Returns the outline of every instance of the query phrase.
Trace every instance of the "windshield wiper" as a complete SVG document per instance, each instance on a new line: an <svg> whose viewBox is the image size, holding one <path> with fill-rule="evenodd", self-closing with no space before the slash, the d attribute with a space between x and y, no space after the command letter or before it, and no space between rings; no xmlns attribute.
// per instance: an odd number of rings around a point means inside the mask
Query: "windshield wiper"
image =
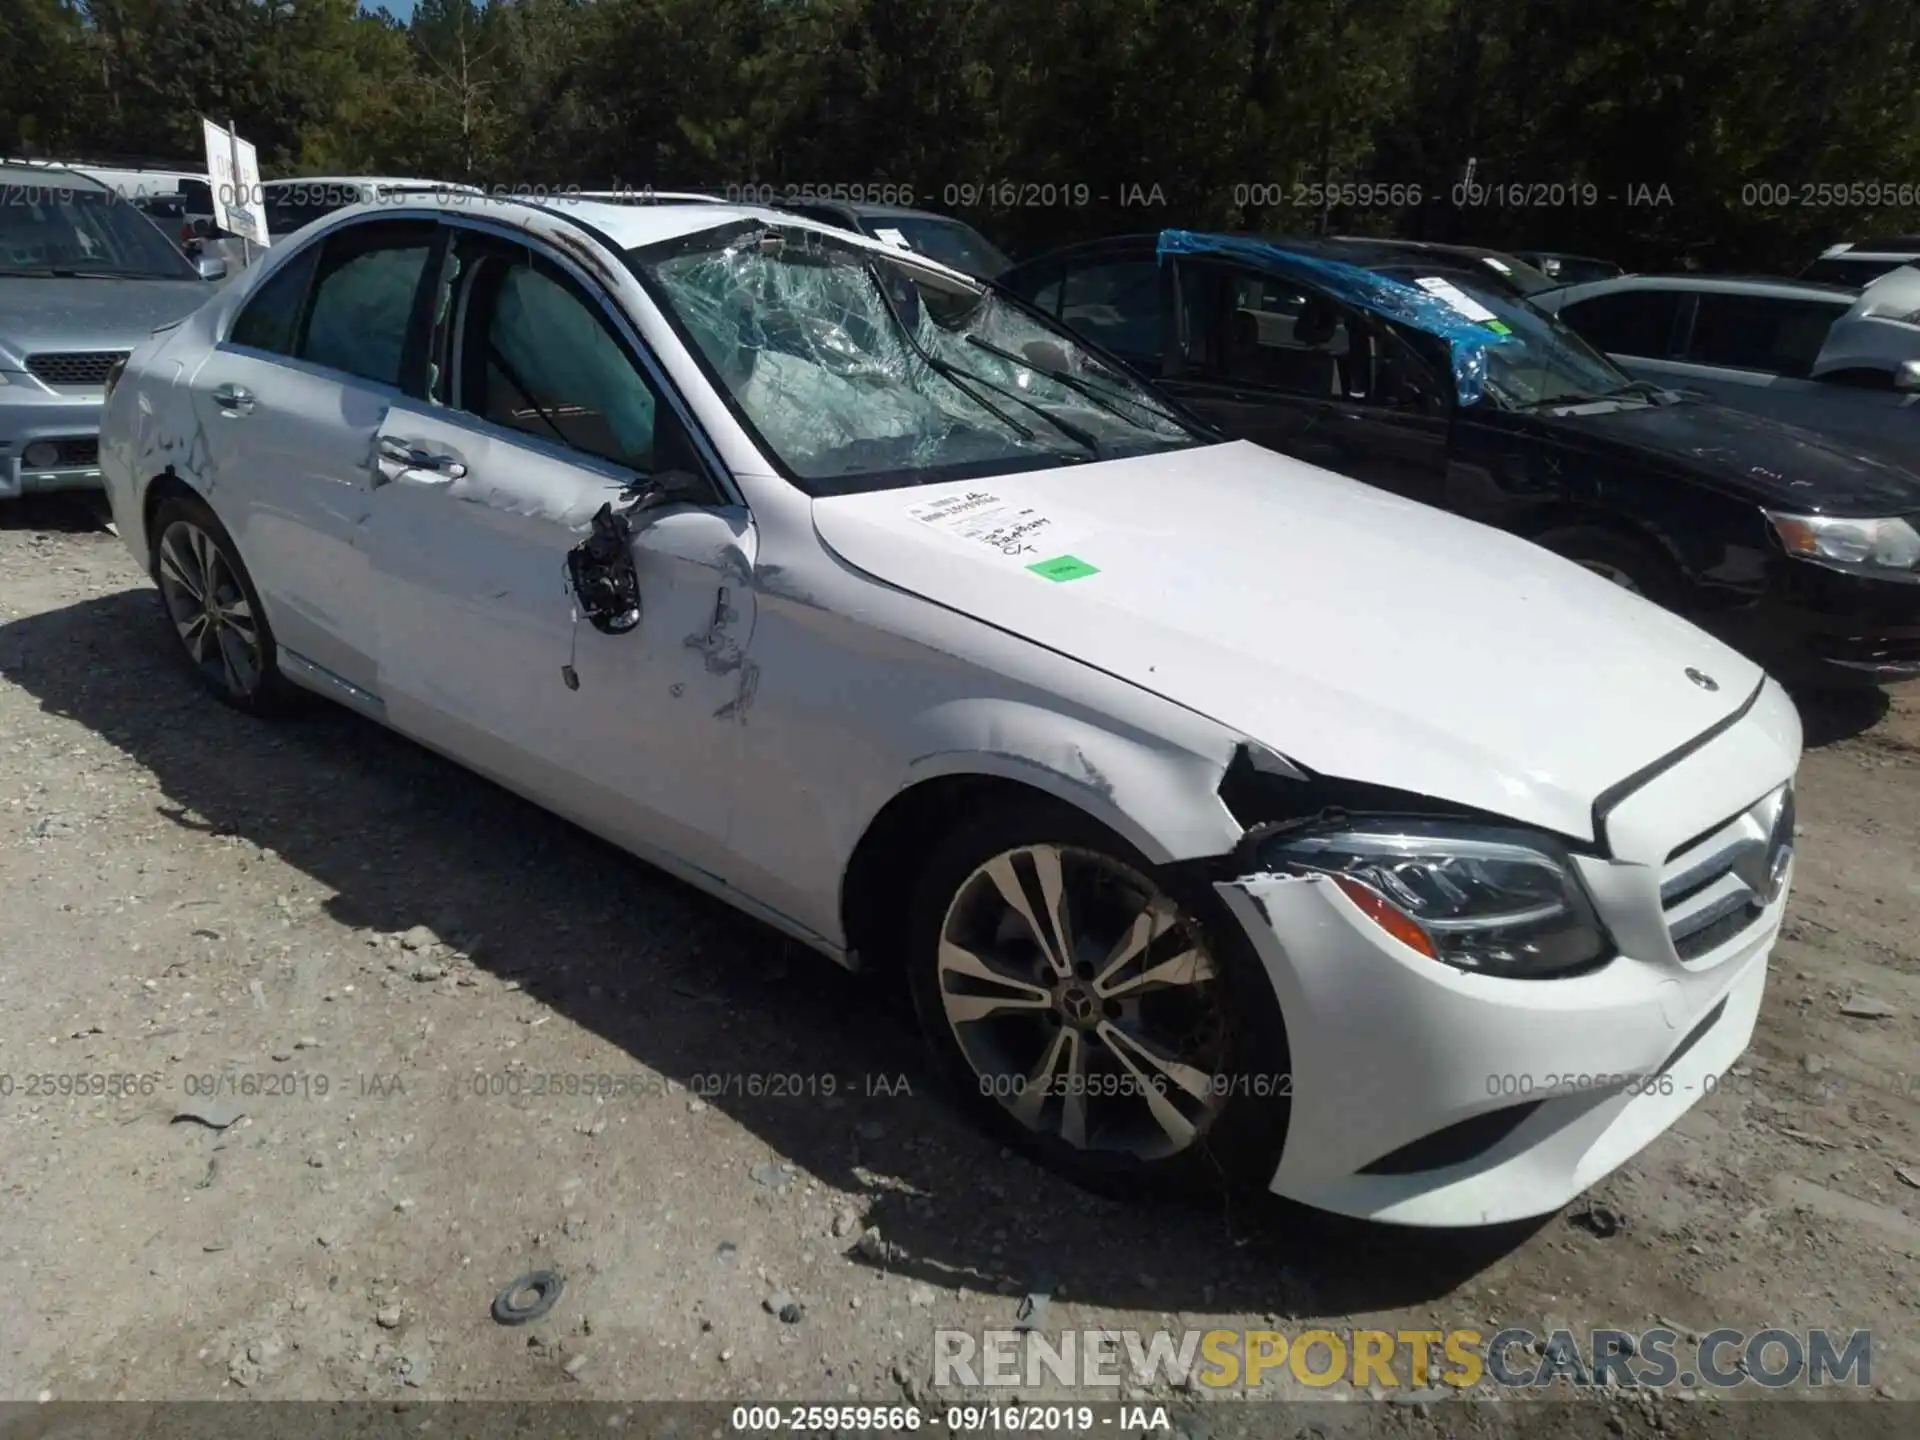
<svg viewBox="0 0 1920 1440"><path fill-rule="evenodd" d="M1108 390L1067 372L1035 363L1030 357L1017 355L970 333L965 337L969 343L1013 364L1020 366L1079 393L1103 409L1132 424L1139 423L1120 408L1120 404L1129 404L1185 429L1185 422L1158 407L1117 392Z"/></svg>
<svg viewBox="0 0 1920 1440"><path fill-rule="evenodd" d="M1627 395L1640 395L1655 403L1663 401L1665 397L1672 393L1655 383L1643 380L1632 380L1625 384L1605 392L1609 398Z"/></svg>
<svg viewBox="0 0 1920 1440"><path fill-rule="evenodd" d="M1530 411L1556 406L1590 403L1610 398L1612 393L1588 392L1570 392L1521 402L1518 407L1524 411Z"/></svg>
<svg viewBox="0 0 1920 1440"><path fill-rule="evenodd" d="M0 275L16 277L106 279L137 278L142 272L94 270L59 266L0 269Z"/></svg>
<svg viewBox="0 0 1920 1440"><path fill-rule="evenodd" d="M897 307L873 261L869 260L865 266L871 280L908 346L928 365L1025 439L1037 439L1035 432L981 396L974 387L982 387L1024 406L1038 415L1098 459L1102 452L1097 437L1070 422L1064 422L1040 406L1022 396L936 355L919 342Z"/></svg>

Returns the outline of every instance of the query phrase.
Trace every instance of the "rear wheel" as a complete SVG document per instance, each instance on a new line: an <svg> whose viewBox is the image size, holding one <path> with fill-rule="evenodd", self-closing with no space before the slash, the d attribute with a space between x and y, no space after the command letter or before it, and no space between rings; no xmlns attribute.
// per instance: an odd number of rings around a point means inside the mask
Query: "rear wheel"
<svg viewBox="0 0 1920 1440"><path fill-rule="evenodd" d="M1270 1181L1284 1137L1291 1093L1284 1029L1270 984L1236 923L1211 892L1161 875L1126 843L1072 809L1037 801L993 812L960 826L938 846L925 867L911 910L909 962L914 1000L937 1070L962 1101L1002 1138L1085 1185L1111 1193L1196 1190Z"/></svg>
<svg viewBox="0 0 1920 1440"><path fill-rule="evenodd" d="M158 505L153 524L153 573L169 621L196 676L219 698L235 708L254 714L277 713L289 706L298 693L277 669L277 648L258 595L227 531L209 507L197 499L173 495Z"/></svg>
<svg viewBox="0 0 1920 1440"><path fill-rule="evenodd" d="M1539 544L1606 579L1657 604L1671 607L1678 599L1680 585L1672 563L1650 545L1599 526L1580 526L1551 531L1535 538Z"/></svg>

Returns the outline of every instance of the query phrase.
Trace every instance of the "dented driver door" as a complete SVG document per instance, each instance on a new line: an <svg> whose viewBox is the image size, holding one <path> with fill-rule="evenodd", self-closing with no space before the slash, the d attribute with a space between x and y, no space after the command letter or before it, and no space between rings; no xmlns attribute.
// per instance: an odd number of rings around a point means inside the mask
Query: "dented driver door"
<svg viewBox="0 0 1920 1440"><path fill-rule="evenodd" d="M448 404L394 405L382 424L371 462L378 474L364 538L379 587L379 688L389 723L616 842L719 873L732 814L742 697L751 682L753 524L743 507L726 505L686 452L679 416L569 276L500 246L467 255L453 293ZM566 560L602 506L627 507L656 474L677 478L683 497L635 513L624 547L638 585L638 622L616 634L595 627L570 590Z"/></svg>

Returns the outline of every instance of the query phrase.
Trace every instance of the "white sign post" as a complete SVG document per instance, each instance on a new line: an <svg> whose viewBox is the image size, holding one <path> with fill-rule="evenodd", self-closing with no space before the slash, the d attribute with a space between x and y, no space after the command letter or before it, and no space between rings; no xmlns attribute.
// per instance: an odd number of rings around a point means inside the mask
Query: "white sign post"
<svg viewBox="0 0 1920 1440"><path fill-rule="evenodd" d="M240 139L232 129L203 118L203 131L209 177L212 184L215 223L243 240L243 263L251 264L251 245L269 246L271 242L266 221L256 150L252 143Z"/></svg>

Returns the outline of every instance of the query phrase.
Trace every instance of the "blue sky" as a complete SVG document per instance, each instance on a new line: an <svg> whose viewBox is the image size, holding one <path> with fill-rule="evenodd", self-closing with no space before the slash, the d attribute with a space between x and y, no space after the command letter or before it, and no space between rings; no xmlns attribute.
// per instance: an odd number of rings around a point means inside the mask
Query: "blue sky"
<svg viewBox="0 0 1920 1440"><path fill-rule="evenodd" d="M410 19L416 0L362 0L361 9L369 11L385 9L403 21Z"/></svg>

